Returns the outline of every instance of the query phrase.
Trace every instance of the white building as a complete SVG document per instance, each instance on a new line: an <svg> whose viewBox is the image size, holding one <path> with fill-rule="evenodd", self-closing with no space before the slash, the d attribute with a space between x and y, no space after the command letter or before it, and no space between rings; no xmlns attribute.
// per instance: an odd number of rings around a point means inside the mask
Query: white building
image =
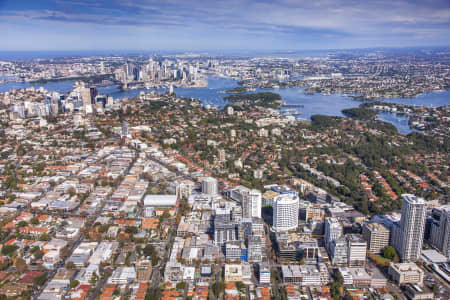
<svg viewBox="0 0 450 300"><path fill-rule="evenodd" d="M343 265L348 263L348 254L347 243L344 237L338 239L331 242L330 245L330 254L333 266L334 265Z"/></svg>
<svg viewBox="0 0 450 300"><path fill-rule="evenodd" d="M392 279L400 285L405 284L417 284L415 283L421 284L423 283L424 271L418 267L415 263L390 263L388 272Z"/></svg>
<svg viewBox="0 0 450 300"><path fill-rule="evenodd" d="M270 268L268 264L269 263L264 262L264 263L259 264L259 280L260 284L270 284L271 280L271 277Z"/></svg>
<svg viewBox="0 0 450 300"><path fill-rule="evenodd" d="M136 273L134 267L119 267L114 270L109 280L111 284L125 284L130 283L134 281L136 277Z"/></svg>
<svg viewBox="0 0 450 300"><path fill-rule="evenodd" d="M347 253L348 262L348 266L351 267L360 267L365 265L366 256L367 242L363 240L360 236L356 235L346 235L347 245L348 255Z"/></svg>
<svg viewBox="0 0 450 300"><path fill-rule="evenodd" d="M420 257L423 244L426 216L426 211L427 205L425 200L410 194L403 194L402 213L400 223L393 226L393 243L402 261L417 261Z"/></svg>
<svg viewBox="0 0 450 300"><path fill-rule="evenodd" d="M216 179L212 177L204 177L201 183L201 187L202 193L210 195L214 195L218 194L218 183Z"/></svg>
<svg viewBox="0 0 450 300"><path fill-rule="evenodd" d="M276 231L286 231L296 229L298 225L299 207L299 199L297 195L289 194L282 194L275 197L274 201L273 214L273 226Z"/></svg>
<svg viewBox="0 0 450 300"><path fill-rule="evenodd" d="M343 229L341 223L335 218L327 218L325 222L325 246L327 247L328 251L330 251L332 242L338 239L342 236Z"/></svg>
<svg viewBox="0 0 450 300"><path fill-rule="evenodd" d="M252 218L254 217L261 218L261 211L262 195L260 191L255 189L249 189L243 186L238 186L230 191L230 198L234 200L242 203L243 218Z"/></svg>

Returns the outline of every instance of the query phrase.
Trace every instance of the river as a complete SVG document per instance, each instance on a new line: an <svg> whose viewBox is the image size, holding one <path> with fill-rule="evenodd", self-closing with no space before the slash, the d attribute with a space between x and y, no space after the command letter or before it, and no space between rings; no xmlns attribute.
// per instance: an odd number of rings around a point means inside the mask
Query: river
<svg viewBox="0 0 450 300"><path fill-rule="evenodd" d="M334 116L343 116L342 110L348 108L357 107L361 102L346 96L335 94L327 96L318 93L314 94L306 94L302 92L302 88L285 88L281 89L257 89L256 92L267 91L280 94L283 100L287 104L292 104L303 105L296 110L301 113L298 118L309 120L313 114L320 114ZM228 102L222 98L230 94L218 92L234 88L238 86L237 81L225 78L213 77L208 77L208 87L200 88L174 88L174 92L179 96L200 99L204 105L216 106L222 109ZM381 99L380 101L410 105L414 105L430 107L436 107L446 105L450 105L450 90L445 91L425 93L413 98L399 98ZM70 91L73 87L74 81L65 81L31 85L29 83L15 82L10 82L0 83L0 92L5 92L15 89L26 88L32 86L36 88L43 87L47 90L60 92L62 93ZM388 122L397 127L400 134L408 134L413 130L408 127L408 117L389 113L379 113L378 119ZM151 90L143 89L138 89L122 91L115 86L98 87L99 94L107 94L117 99L135 97L142 91L147 92ZM163 94L167 89L152 89Z"/></svg>

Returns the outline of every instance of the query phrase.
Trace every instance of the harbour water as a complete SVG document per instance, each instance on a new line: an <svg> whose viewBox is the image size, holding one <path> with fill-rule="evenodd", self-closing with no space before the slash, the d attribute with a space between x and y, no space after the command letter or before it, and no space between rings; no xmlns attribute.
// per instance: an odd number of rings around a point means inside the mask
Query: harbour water
<svg viewBox="0 0 450 300"><path fill-rule="evenodd" d="M258 89L254 92L266 91L280 94L284 102L289 105L295 104L302 106L294 108L300 113L297 117L300 119L310 120L311 116L317 114L336 116L343 116L342 110L348 108L357 107L361 102L346 96L334 94L329 95L315 94L306 94L302 92L302 88L285 88L283 89ZM231 89L238 86L237 81L225 78L213 77L208 77L208 87L196 88L174 88L174 92L179 96L200 99L204 105L216 106L222 109L228 102L222 98L230 94L219 92ZM382 99L381 101L410 105L414 105L430 107L436 107L446 105L450 105L450 90L444 91L426 93L414 98L398 98ZM67 92L73 89L74 81L63 81L43 84L38 84L32 85L25 82L8 82L0 83L0 92L4 92L16 89L27 88L31 86L38 88L42 86L48 91ZM152 90L163 94L168 89L136 89L123 91L114 86L98 87L99 94L107 94L117 99L127 98L131 98L139 95L141 91L148 92ZM378 118L394 125L401 134L407 134L412 131L408 125L408 117L389 113L379 113Z"/></svg>

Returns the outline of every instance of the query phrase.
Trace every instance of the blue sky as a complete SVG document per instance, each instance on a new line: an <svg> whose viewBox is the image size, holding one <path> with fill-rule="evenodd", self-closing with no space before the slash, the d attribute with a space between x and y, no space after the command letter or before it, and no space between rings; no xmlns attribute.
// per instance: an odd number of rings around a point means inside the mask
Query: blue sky
<svg viewBox="0 0 450 300"><path fill-rule="evenodd" d="M167 0L163 1L141 0L52 0L0 0L0 23L1 37L0 50L216 50L287 50L427 46L450 46L450 0L272 0L228 0L224 1L206 0Z"/></svg>

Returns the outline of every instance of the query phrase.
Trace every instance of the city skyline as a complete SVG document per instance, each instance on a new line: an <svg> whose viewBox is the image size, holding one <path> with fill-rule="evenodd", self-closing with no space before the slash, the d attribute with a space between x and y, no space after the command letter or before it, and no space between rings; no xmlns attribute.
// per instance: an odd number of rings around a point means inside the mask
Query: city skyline
<svg viewBox="0 0 450 300"><path fill-rule="evenodd" d="M4 33L1 51L22 50L128 50L184 50L188 51L215 50L266 50L337 49L385 47L450 46L450 2L440 1L373 1L366 3L355 1L316 1L312 3L286 0L270 1L188 1L114 1L41 1L37 3L30 1L15 2L6 0L0 2L0 22Z"/></svg>

